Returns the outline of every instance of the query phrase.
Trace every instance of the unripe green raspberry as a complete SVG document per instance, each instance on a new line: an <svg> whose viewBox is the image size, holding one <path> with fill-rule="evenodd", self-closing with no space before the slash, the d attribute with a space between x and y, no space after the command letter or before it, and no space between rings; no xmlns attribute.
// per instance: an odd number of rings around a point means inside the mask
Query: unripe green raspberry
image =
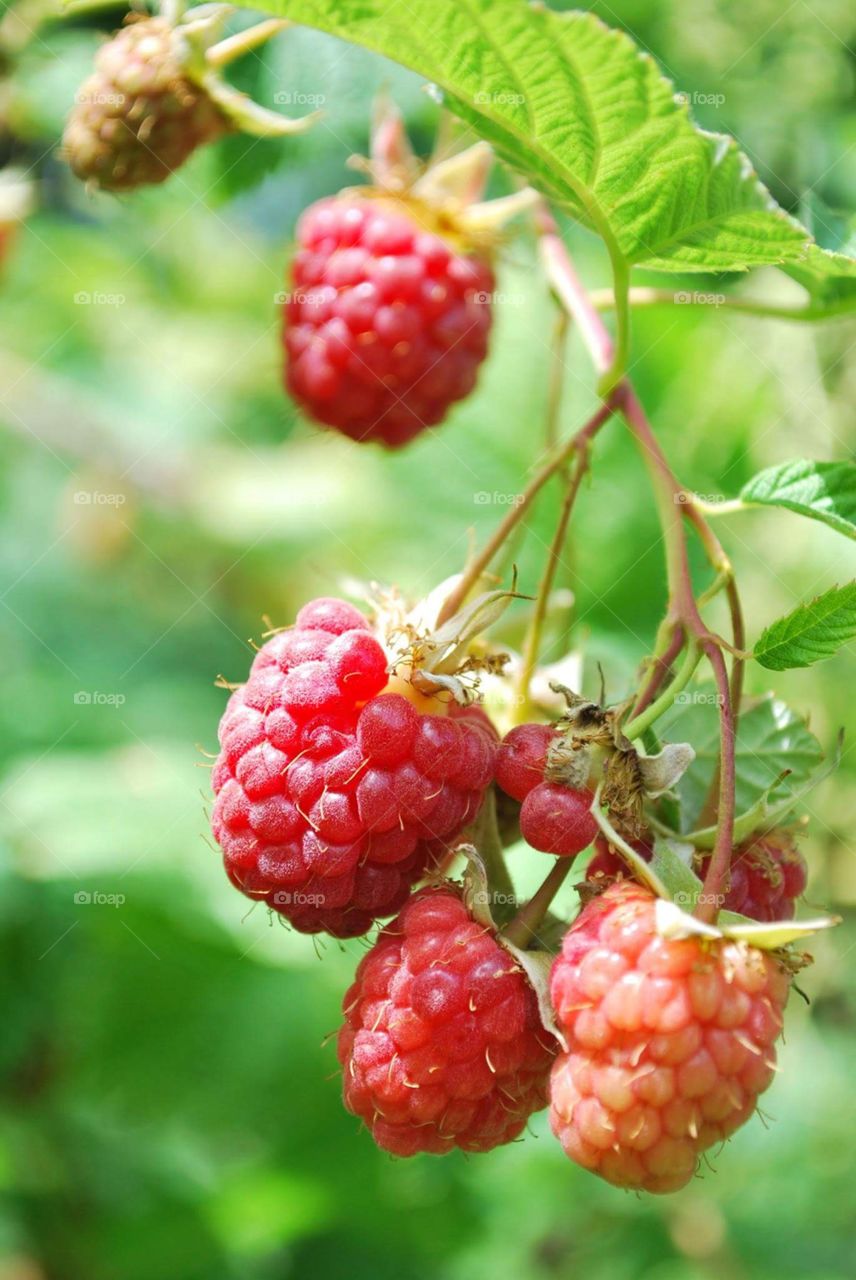
<svg viewBox="0 0 856 1280"><path fill-rule="evenodd" d="M207 94L189 79L183 64L180 39L171 24L163 18L155 17L135 22L119 31L97 54L94 72L80 89L62 141L66 158L77 177L110 191L128 191L145 184L163 183L199 145L214 140L233 127Z"/></svg>

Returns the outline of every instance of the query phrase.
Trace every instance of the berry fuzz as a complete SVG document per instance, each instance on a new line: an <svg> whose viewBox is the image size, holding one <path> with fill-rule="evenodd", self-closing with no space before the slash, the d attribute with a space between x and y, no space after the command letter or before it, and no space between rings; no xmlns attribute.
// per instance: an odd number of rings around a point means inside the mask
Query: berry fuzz
<svg viewBox="0 0 856 1280"><path fill-rule="evenodd" d="M288 391L310 416L358 441L379 441L390 447L399 447L444 418L451 404L469 394L486 353L491 320L489 297L495 284L489 262L478 254L465 252L435 229L436 219L428 207L416 201L347 193L312 205L302 216L297 230L298 248L292 267L292 286L284 309Z"/></svg>
<svg viewBox="0 0 856 1280"><path fill-rule="evenodd" d="M165 181L199 145L214 140L232 127L208 95L185 75L177 32L165 18L153 17L131 22L97 51L94 72L79 90L62 139L65 156L76 176L105 190L120 192Z"/></svg>
<svg viewBox="0 0 856 1280"><path fill-rule="evenodd" d="M807 881L807 866L790 833L784 830L776 830L737 845L732 853L728 888L723 905L727 909L760 921L784 920L793 918L797 899L804 893ZM709 865L709 856L701 863L700 872L703 879Z"/></svg>
<svg viewBox="0 0 856 1280"><path fill-rule="evenodd" d="M775 1042L781 1030L790 977L772 956L737 941L663 938L656 930L654 897L647 888L623 879L588 904L567 934L551 972L551 999L569 1048L556 1059L551 1078L551 1126L569 1158L615 1185L658 1193L677 1190L694 1176L701 1153L727 1138L753 1115L758 1097L772 1081L775 1065Z"/></svg>
<svg viewBox="0 0 856 1280"><path fill-rule="evenodd" d="M535 992L512 955L498 942L492 931L471 917L459 893L450 885L426 888L415 894L362 960L344 1002L345 1021L337 1040L346 1109L364 1120L378 1146L402 1157L424 1152L443 1154L455 1148L482 1153L519 1136L530 1114L545 1107L547 1079L557 1044L540 1022Z"/></svg>
<svg viewBox="0 0 856 1280"><path fill-rule="evenodd" d="M364 615L341 600L318 599L301 608L294 627L273 635L257 653L247 683L232 694L219 728L221 749L213 773L215 802L211 825L232 883L250 897L264 900L302 932L326 931L342 938L366 933L375 919L399 910L414 883L438 861L475 816L492 776L496 734L482 710L435 700L437 714L425 714L399 692L386 692L388 658Z"/></svg>

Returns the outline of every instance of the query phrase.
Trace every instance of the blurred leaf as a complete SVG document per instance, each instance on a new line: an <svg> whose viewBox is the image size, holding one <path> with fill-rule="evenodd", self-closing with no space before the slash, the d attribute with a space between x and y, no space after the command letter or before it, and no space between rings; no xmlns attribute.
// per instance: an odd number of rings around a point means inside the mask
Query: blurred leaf
<svg viewBox="0 0 856 1280"><path fill-rule="evenodd" d="M783 800L823 761L823 750L803 719L790 710L787 705L770 694L745 707L740 717L736 750L737 777L736 800L738 814L747 811L766 791L771 805ZM677 786L681 807L681 830L686 833L698 826L698 818L709 790L719 760L719 724L717 696L713 686L702 685L693 689L689 700L661 720L664 736L689 740L697 751L695 759ZM774 785L785 770L789 777Z"/></svg>

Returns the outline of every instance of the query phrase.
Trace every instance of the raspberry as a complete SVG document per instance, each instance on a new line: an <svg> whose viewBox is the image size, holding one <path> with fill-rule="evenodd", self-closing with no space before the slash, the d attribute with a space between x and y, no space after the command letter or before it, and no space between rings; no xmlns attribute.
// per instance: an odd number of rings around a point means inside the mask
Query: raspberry
<svg viewBox="0 0 856 1280"><path fill-rule="evenodd" d="M483 1153L520 1135L530 1114L546 1106L546 1084L557 1044L541 1025L535 993L519 965L488 928L473 920L454 886L427 887L412 896L396 920L387 926L361 963L344 1001L345 1022L338 1037L338 1056L343 1068L345 1107L365 1122L378 1146L402 1157L424 1152L443 1154L454 1148Z"/></svg>
<svg viewBox="0 0 856 1280"><path fill-rule="evenodd" d="M391 915L401 907L414 883L439 860L475 816L492 776L496 734L482 709L436 701L437 714L423 714L401 693L386 691L388 657L363 614L344 601L320 599L300 610L294 627L273 635L257 653L247 683L232 695L219 728L221 749L213 773L215 802L211 825L232 883L250 897L264 900L302 932L326 931L340 937L364 934L376 918Z"/></svg>
<svg viewBox="0 0 856 1280"><path fill-rule="evenodd" d="M470 393L487 350L492 311L486 301L495 284L486 258L463 252L434 228L437 221L428 206L416 200L348 193L316 203L305 212L297 228L298 248L292 267L292 288L284 309L288 391L310 416L358 441L380 441L391 447L400 446L444 418L451 404Z"/></svg>
<svg viewBox="0 0 856 1280"><path fill-rule="evenodd" d="M777 830L744 842L733 849L730 871L730 881L724 904L725 908L760 921L791 919L794 915L796 901L804 892L807 879L807 867L789 831ZM709 856L701 863L700 874L704 878L710 861Z"/></svg>
<svg viewBox="0 0 856 1280"><path fill-rule="evenodd" d="M593 794L587 790L576 790L561 784L541 782L529 792L522 805L520 819L523 838L533 848L559 856L574 857L590 844L598 832L597 823L591 812Z"/></svg>
<svg viewBox="0 0 856 1280"><path fill-rule="evenodd" d="M134 22L117 32L96 54L95 71L80 89L63 137L64 154L76 175L110 191L128 191L145 184L161 183L180 167L196 148L228 131L232 126L207 94L187 77L184 68L179 35L165 18L154 17Z"/></svg>
<svg viewBox="0 0 856 1280"><path fill-rule="evenodd" d="M500 744L497 754L495 773L496 782L508 794L522 803L533 788L543 781L548 749L555 733L552 726L533 723L524 723L511 729Z"/></svg>
<svg viewBox="0 0 856 1280"><path fill-rule="evenodd" d="M569 1157L615 1185L661 1193L678 1189L692 1178L702 1152L728 1137L752 1116L758 1097L771 1082L790 977L771 956L739 942L661 938L655 928L655 898L645 887L623 879L588 904L566 935L551 974L551 998L569 1048L556 1059L551 1078L551 1125Z"/></svg>

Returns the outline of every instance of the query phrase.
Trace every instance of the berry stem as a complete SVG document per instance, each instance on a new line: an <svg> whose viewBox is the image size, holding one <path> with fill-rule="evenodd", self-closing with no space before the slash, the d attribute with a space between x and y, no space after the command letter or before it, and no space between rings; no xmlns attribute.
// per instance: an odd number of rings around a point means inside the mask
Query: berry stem
<svg viewBox="0 0 856 1280"><path fill-rule="evenodd" d="M652 668L646 684L640 691L631 712L632 720L641 715L655 698L663 682L668 676L673 664L683 649L685 639L683 629L668 615L661 625L651 662Z"/></svg>
<svg viewBox="0 0 856 1280"><path fill-rule="evenodd" d="M494 912L497 901L513 902L515 898L515 888L506 864L502 842L497 822L495 789L492 785L487 791L481 810L472 829L472 840L483 862L491 895L491 905Z"/></svg>
<svg viewBox="0 0 856 1280"><path fill-rule="evenodd" d="M691 642L687 646L683 661L674 678L664 691L643 711L634 716L623 728L624 735L632 740L641 737L674 702L677 697L686 686L696 669L702 657L702 651L698 644Z"/></svg>
<svg viewBox="0 0 856 1280"><path fill-rule="evenodd" d="M600 428L614 413L614 405L612 399L603 404L579 431L555 450L552 456L528 484L518 504L510 509L481 551L475 556L438 614L437 625L441 625L457 612L509 536L527 513L535 498L548 480L564 466L574 454L587 447Z"/></svg>
<svg viewBox="0 0 856 1280"><path fill-rule="evenodd" d="M848 299L825 305L806 304L794 306L786 306L763 302L739 296L720 295L715 302L716 310L720 307L758 317L773 318L795 321L818 321L850 313L853 309L852 301ZM631 310L641 307L687 305L693 310L711 303L699 299L695 301L673 290L641 286L630 288L626 297ZM615 295L612 289L602 289L591 292L592 303L598 311L612 310L615 306Z"/></svg>
<svg viewBox="0 0 856 1280"><path fill-rule="evenodd" d="M544 919L553 900L567 876L575 859L566 857L556 859L550 871L535 894L502 931L502 937L514 946L525 950L536 937L536 932Z"/></svg>
<svg viewBox="0 0 856 1280"><path fill-rule="evenodd" d="M576 498L589 465L589 450L587 440L577 450L574 467L568 481L556 529L549 549L547 562L537 591L535 607L524 643L522 662L518 684L520 719L528 714L530 686L540 651L544 622L555 579L561 560L561 552L564 544L571 515Z"/></svg>

